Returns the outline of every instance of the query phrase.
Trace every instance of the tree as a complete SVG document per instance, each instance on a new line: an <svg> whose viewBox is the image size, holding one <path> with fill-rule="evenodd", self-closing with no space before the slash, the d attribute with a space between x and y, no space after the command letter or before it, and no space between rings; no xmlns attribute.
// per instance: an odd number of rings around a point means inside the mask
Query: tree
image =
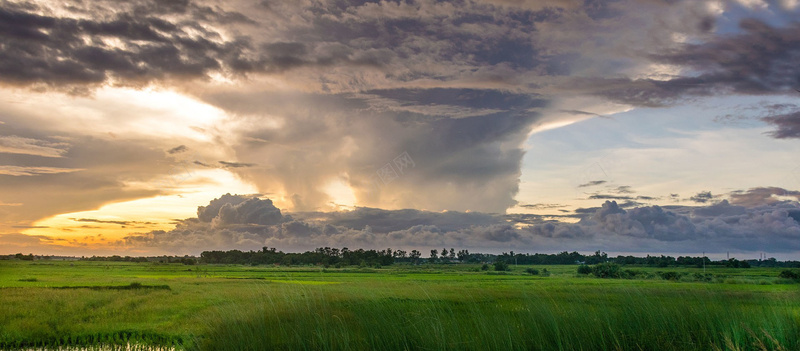
<svg viewBox="0 0 800 351"><path fill-rule="evenodd" d="M497 271L508 271L509 269L509 267L507 263L503 261L499 260L494 262L494 270Z"/></svg>
<svg viewBox="0 0 800 351"><path fill-rule="evenodd" d="M409 256L415 265L416 264L418 263L422 253L417 250L412 250Z"/></svg>
<svg viewBox="0 0 800 351"><path fill-rule="evenodd" d="M438 255L438 250L434 249L433 248L430 252L430 256L429 261L432 263L436 262Z"/></svg>
<svg viewBox="0 0 800 351"><path fill-rule="evenodd" d="M460 250L457 254L458 260L462 262L466 260L469 256L469 251L464 249L462 250Z"/></svg>
<svg viewBox="0 0 800 351"><path fill-rule="evenodd" d="M455 248L451 248L449 252L449 258L450 260L454 260L456 257L456 253L454 249Z"/></svg>

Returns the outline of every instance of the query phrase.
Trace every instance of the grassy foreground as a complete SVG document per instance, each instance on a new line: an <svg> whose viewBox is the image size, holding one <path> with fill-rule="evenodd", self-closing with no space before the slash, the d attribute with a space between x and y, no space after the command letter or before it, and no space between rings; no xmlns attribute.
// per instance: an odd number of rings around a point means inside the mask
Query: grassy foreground
<svg viewBox="0 0 800 351"><path fill-rule="evenodd" d="M526 275L522 265L505 274L477 271L473 265L398 267L379 269L335 269L270 267L161 265L149 263L0 261L0 348L15 349L38 347L124 345L148 349L153 346L195 350L258 350L283 349L332 350L800 350L800 287L777 278L779 269L717 269L708 271L718 277L711 282L687 282L660 280L610 280L575 276L575 266L550 266L551 277ZM672 269L696 273L695 269Z"/></svg>

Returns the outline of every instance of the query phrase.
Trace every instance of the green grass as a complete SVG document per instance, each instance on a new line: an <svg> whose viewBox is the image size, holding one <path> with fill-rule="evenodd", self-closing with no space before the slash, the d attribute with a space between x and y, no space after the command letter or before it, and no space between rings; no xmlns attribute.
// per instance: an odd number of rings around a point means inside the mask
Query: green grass
<svg viewBox="0 0 800 351"><path fill-rule="evenodd" d="M526 266L512 266L510 273L481 272L478 265L420 266L396 266L379 269L301 267L195 266L110 262L0 261L0 348L53 347L69 345L155 345L203 350L258 350L281 349L329 350L694 350L800 350L800 293L797 286L778 279L779 269L708 269L716 277L712 282L608 279L575 276L576 266L536 266L551 271L550 278L525 274ZM702 268L634 268L638 270L702 273Z"/></svg>

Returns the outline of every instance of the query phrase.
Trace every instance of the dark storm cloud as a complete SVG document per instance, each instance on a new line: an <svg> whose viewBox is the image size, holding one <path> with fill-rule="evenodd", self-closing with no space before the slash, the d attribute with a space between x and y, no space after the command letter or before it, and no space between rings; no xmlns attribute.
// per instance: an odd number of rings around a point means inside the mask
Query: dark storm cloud
<svg viewBox="0 0 800 351"><path fill-rule="evenodd" d="M352 211L342 212L318 212L293 214L294 218L308 221L311 220L346 228L360 230L369 226L373 232L379 232L383 233L401 230L417 225L435 226L443 230L449 231L461 229L473 226L483 226L505 222L500 216L483 213L447 211L443 212L434 212L411 209L395 210L385 210L373 208L359 207Z"/></svg>
<svg viewBox="0 0 800 351"><path fill-rule="evenodd" d="M753 18L744 18L739 24L741 32L735 35L719 36L706 42L685 44L672 52L653 55L654 60L691 69L700 74L690 77L680 77L663 82L642 80L627 82L619 81L621 88L608 90L601 93L606 96L637 105L653 106L674 100L684 95L708 95L714 93L733 93L755 95L762 95L788 92L800 85L800 67L796 64L800 58L800 24L793 23L783 27L777 27ZM637 93L628 89L636 86L642 89Z"/></svg>
<svg viewBox="0 0 800 351"><path fill-rule="evenodd" d="M792 113L777 115L762 118L763 121L777 128L775 131L768 132L768 135L779 139L796 138L800 138L800 110Z"/></svg>
<svg viewBox="0 0 800 351"><path fill-rule="evenodd" d="M370 107L370 98L361 95L345 94L333 95L254 92L247 94L215 94L204 96L205 100L239 115L248 127L242 131L244 142L233 146L238 162L268 165L269 173L259 167L229 168L256 184L262 192L282 192L295 201L293 210L313 211L325 208L330 201L322 186L344 174L359 203L366 206L401 208L424 208L432 210L470 210L488 212L502 212L515 204L513 198L518 190L518 178L523 154L522 143L538 118L537 113L515 110L515 103L500 109L500 101L492 114L457 118L419 113L412 114L394 111L378 111ZM442 104L470 109L470 98L530 102L537 99L489 91L459 89L455 90L438 90L437 94L450 96ZM426 106L421 93L404 91L409 105ZM280 116L281 128L272 128L276 117L264 117L266 110L272 116Z"/></svg>
<svg viewBox="0 0 800 351"><path fill-rule="evenodd" d="M0 48L0 76L5 84L26 85L44 84L53 86L98 84L114 78L116 84L140 84L167 78L204 78L210 71L239 67L248 46L246 39L220 40L220 34L204 25L207 20L218 21L224 17L231 17L231 13L222 13L207 7L185 6L160 2L143 2L138 5L125 4L116 12L108 12L101 2L82 10L95 17L91 19L64 17L44 14L39 7L0 7L0 35L4 44ZM154 17L164 13L185 14L183 20L175 21ZM189 33L199 30L204 31L202 38Z"/></svg>
<svg viewBox="0 0 800 351"><path fill-rule="evenodd" d="M49 7L37 5L4 6L0 14L4 44L0 57L4 69L1 73L7 84L91 85L113 80L115 84L140 84L168 78L205 78L210 72L261 73L290 73L308 77L340 91L359 91L384 88L364 75L373 70L382 74L386 85L430 79L443 82L467 78L476 82L481 80L514 81L519 73L561 77L570 73L570 68L581 56L579 52L558 50L534 44L538 24L561 21L570 12L598 20L606 19L613 11L603 2L585 4L583 9L567 3L535 9L515 6L498 6L481 2L457 4L450 3L334 2L279 4L261 7L245 2L225 4L227 8L198 1L140 1L121 4L113 2L70 3Z"/></svg>
<svg viewBox="0 0 800 351"><path fill-rule="evenodd" d="M577 223L546 221L534 215L516 215L500 216L482 213L448 212L433 212L414 210L383 210L364 208L342 212L309 212L284 215L267 200L228 194L197 210L200 217L183 220L172 231L157 231L125 238L125 244L137 247L160 247L176 253L195 253L209 249L260 249L263 245L295 250L311 249L319 246L423 249L442 246L482 249L534 248L538 250L557 250L564 249L663 252L693 252L704 249L708 252L723 252L727 250L789 252L800 250L800 226L796 219L800 214L800 203L778 203L750 208L730 204L726 201L703 207L670 207L648 206L625 209L614 201L607 201L601 207L593 209Z"/></svg>
<svg viewBox="0 0 800 351"><path fill-rule="evenodd" d="M179 89L225 111L226 123L195 130L214 137L215 147L232 151L232 155L217 156L218 163L200 159L186 161L191 165L226 169L257 186L260 192L278 194L293 201L293 210L313 211L326 208L330 201L325 187L335 180L351 187L359 205L397 209L414 208L502 213L516 203L525 140L554 100L562 96L598 96L636 106L663 106L683 98L728 92L755 94L783 92L783 85L796 83L796 26L773 27L753 20L742 21L741 33L716 37L705 4L689 1L482 1L458 3L430 1L382 2L270 2L267 7L248 2L175 1L161 1L52 3L47 5L13 4L0 8L0 77L3 83L33 87L67 86L80 93L102 84L142 86L147 83L178 84ZM649 71L651 63L675 64L677 73L690 67L697 75L638 79L630 71ZM14 147L41 154L60 155L66 147L43 143L44 136L15 142ZM163 152L146 161L108 162L104 186L121 186L122 178L112 166L128 171L128 165L164 160ZM355 231L368 240L382 227L344 228L338 235ZM419 231L436 239L438 224L421 224ZM681 45L672 39L675 34L700 38ZM78 186L81 173L59 174ZM78 169L82 166L55 162L46 167ZM621 200L646 200L608 191ZM218 74L232 80L233 84L216 84ZM217 128L231 132L228 139L213 134ZM30 175L32 168L5 170ZM510 238L501 230L487 237ZM289 226L276 232L285 233L302 227ZM50 181L56 174L38 174ZM92 158L90 152L71 155ZM230 233L245 233L226 227Z"/></svg>

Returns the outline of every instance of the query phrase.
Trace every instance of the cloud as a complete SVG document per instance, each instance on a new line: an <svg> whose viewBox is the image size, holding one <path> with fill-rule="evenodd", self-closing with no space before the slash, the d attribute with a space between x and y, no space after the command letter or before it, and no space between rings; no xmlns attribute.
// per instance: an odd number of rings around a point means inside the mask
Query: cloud
<svg viewBox="0 0 800 351"><path fill-rule="evenodd" d="M759 187L750 189L744 192L736 193L732 193L730 196L730 201L732 204L751 207L775 204L775 203L788 201L785 199L779 199L778 196L787 197L792 197L796 200L800 200L800 191L793 191L775 187Z"/></svg>
<svg viewBox="0 0 800 351"><path fill-rule="evenodd" d="M168 150L167 153L170 154L175 154L184 152L188 150L188 148L184 145L180 145L178 146Z"/></svg>
<svg viewBox="0 0 800 351"><path fill-rule="evenodd" d="M460 118L371 109L369 98L350 94L333 95L297 94L253 91L245 94L238 92L209 94L203 99L238 116L240 139L230 146L235 151L238 163L257 164L264 167L228 168L257 185L261 193L278 193L294 200L289 205L294 211L326 209L330 200L324 186L335 180L343 179L353 191L359 205L386 208L424 208L432 210L468 210L488 212L503 212L516 203L513 199L518 190L518 180L523 154L522 144L538 118L536 113L518 110L517 105L511 104L498 113ZM525 106L543 103L534 98L512 94L464 89L444 89L436 93L442 96L441 103L468 108L476 102L500 105L502 101L518 101ZM394 99L410 99L415 104L427 104L420 92L402 90L383 94Z"/></svg>
<svg viewBox="0 0 800 351"><path fill-rule="evenodd" d="M699 203L705 203L710 201L715 197L708 191L702 191L691 197L690 198L689 200Z"/></svg>
<svg viewBox="0 0 800 351"><path fill-rule="evenodd" d="M152 141L112 139L106 140L86 136L73 138L68 135L65 140L70 144L69 150L61 157L42 157L37 155L0 153L0 177L4 177L0 185L3 202L22 204L18 206L0 206L0 214L4 219L0 224L0 231L13 225L30 225L39 220L59 214L96 209L105 204L152 196L168 192L168 188L147 185L168 174L174 163L158 148L154 148L158 143ZM49 133L46 129L41 131L24 129L24 125L15 124L17 135L30 139L43 140L42 134Z"/></svg>
<svg viewBox="0 0 800 351"><path fill-rule="evenodd" d="M675 86L681 83L692 83L709 87L729 89L734 93L753 94L782 93L800 85L800 79L797 74L798 68L795 63L800 53L800 37L798 23L791 24L785 27L776 27L755 18L745 18L739 24L742 34L730 36L720 36L707 43L685 45L676 52L658 57L659 60L692 68L703 73L696 77L683 79L668 83L666 86Z"/></svg>
<svg viewBox="0 0 800 351"><path fill-rule="evenodd" d="M593 199L614 200L630 200L634 198L630 196L611 195L605 194L604 194L594 194L589 196L589 199Z"/></svg>
<svg viewBox="0 0 800 351"><path fill-rule="evenodd" d="M105 224L116 224L124 226L136 224L156 224L152 222L130 221L122 221L108 220L104 220L88 218L71 218L69 219L78 222L100 223Z"/></svg>
<svg viewBox="0 0 800 351"><path fill-rule="evenodd" d="M628 194L635 193L635 191L631 190L631 186L618 186L618 187L611 190L611 192L617 193L620 194Z"/></svg>
<svg viewBox="0 0 800 351"><path fill-rule="evenodd" d="M590 181L590 182L578 185L579 188L586 187L596 186L601 185L607 183L607 181L603 180L597 180L595 181Z"/></svg>
<svg viewBox="0 0 800 351"><path fill-rule="evenodd" d="M35 167L13 166L5 166L0 166L0 175L17 176L34 176L51 174L68 173L82 171L85 169L56 168L58 167Z"/></svg>
<svg viewBox="0 0 800 351"><path fill-rule="evenodd" d="M63 148L69 145L61 142L57 143L53 143L41 140L34 139L15 136L0 136L0 153L25 154L46 157L61 157L68 151Z"/></svg>
<svg viewBox="0 0 800 351"><path fill-rule="evenodd" d="M307 250L322 246L372 248L390 247L416 249L455 247L487 251L514 249L519 250L553 251L566 249L629 252L723 252L727 250L750 251L792 252L800 250L800 203L777 203L751 208L731 204L725 200L709 206L664 208L657 206L643 206L625 209L614 201L606 201L601 207L586 211L586 216L575 224L544 219L534 215L499 215L470 212L435 212L416 210L384 210L372 208L358 208L352 211L326 212L297 212L283 215L270 201L252 197L227 194L198 209L199 218L184 219L172 231L158 231L126 237L124 244L130 247L156 247L180 254L215 249L259 249L264 246L278 247L284 250Z"/></svg>
<svg viewBox="0 0 800 351"><path fill-rule="evenodd" d="M230 168L235 168L252 167L257 165L253 163L227 162L229 161L219 161L219 162L223 167Z"/></svg>
<svg viewBox="0 0 800 351"><path fill-rule="evenodd" d="M459 4L432 1L386 2L231 2L138 0L123 3L103 1L74 3L8 4L0 10L0 74L3 84L31 88L28 94L53 88L85 94L100 86L158 86L188 94L219 109L224 118L200 127L185 127L208 142L201 146L182 140L127 140L116 143L85 140L80 132L70 133L69 146L51 142L48 136L17 132L2 143L16 154L1 153L6 173L21 175L0 189L13 192L12 202L29 204L23 192L37 188L29 179L60 176L43 187L61 203L49 204L43 199L16 214L21 218L68 208L95 207L112 200L163 193L170 189L129 189L125 184L146 182L169 172L174 160L190 148L214 156L187 160L187 167L222 168L251 183L286 210L311 212L329 209L331 183L353 192L357 205L398 211L407 208L503 213L516 204L525 142L533 129L548 121L559 99L594 96L634 106L663 106L688 98L718 94L783 94L796 80L796 25L777 26L747 18L731 34L719 35L714 28L724 20L703 1L478 1ZM594 194L599 199L619 199L626 210L649 198L628 196L621 186L610 195ZM791 120L774 117L779 135L791 136ZM348 227L371 239L381 227L370 225L371 230ZM219 224L239 217L230 202L231 218L213 213ZM16 156L59 156L42 162ZM40 174L78 168L81 172ZM769 7L776 15L786 15L784 9ZM109 157L89 149L105 150ZM568 110L585 116L590 112Z"/></svg>
<svg viewBox="0 0 800 351"><path fill-rule="evenodd" d="M518 206L520 207L537 210L546 209L554 209L566 207L566 205L554 204L550 204L538 203L536 204L519 204Z"/></svg>
<svg viewBox="0 0 800 351"><path fill-rule="evenodd" d="M244 69L246 61L243 57L249 46L247 38L232 38L226 41L215 24L238 18L246 23L246 16L187 3L182 8L161 6L158 2L138 1L113 6L113 12L101 2L92 2L73 7L62 8L40 5L3 7L0 11L2 40L5 44L0 52L0 73L5 84L59 86L82 85L98 85L113 79L116 84L137 85L167 78L206 78L210 72L226 70L238 71ZM63 15L48 15L57 11Z"/></svg>
<svg viewBox="0 0 800 351"><path fill-rule="evenodd" d="M800 138L800 110L792 113L770 116L762 118L763 121L776 127L775 131L768 132L768 135L778 139Z"/></svg>

